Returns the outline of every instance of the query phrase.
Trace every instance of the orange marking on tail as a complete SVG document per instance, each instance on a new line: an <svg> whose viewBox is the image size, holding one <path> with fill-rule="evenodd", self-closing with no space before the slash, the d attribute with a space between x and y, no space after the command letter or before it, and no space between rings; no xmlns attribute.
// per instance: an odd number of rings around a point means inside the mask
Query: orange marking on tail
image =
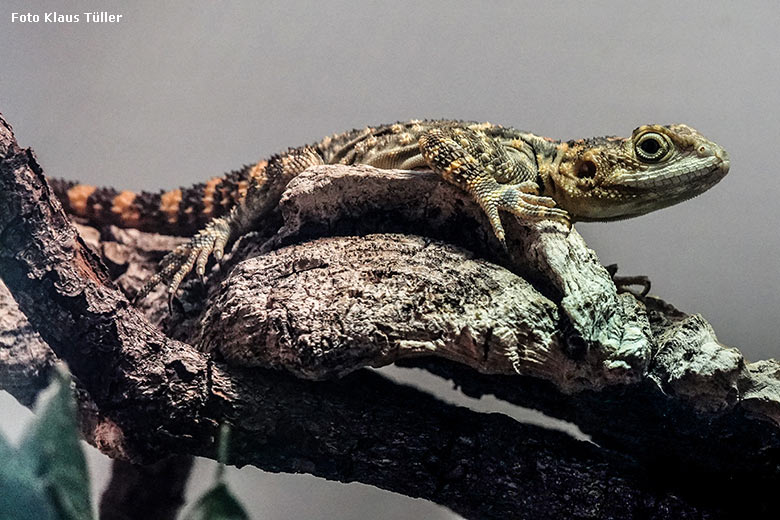
<svg viewBox="0 0 780 520"><path fill-rule="evenodd" d="M125 225L129 227L136 227L139 225L141 218L139 210L134 204L134 201L137 195L133 192L129 191L123 191L116 196L115 196L112 202L111 212L119 216L120 221Z"/></svg>
<svg viewBox="0 0 780 520"><path fill-rule="evenodd" d="M223 178L219 177L213 177L207 181L204 189L203 196L203 202L204 206L203 213L206 215L211 215L213 211L214 194L216 193L217 186L223 182Z"/></svg>
<svg viewBox="0 0 780 520"><path fill-rule="evenodd" d="M265 181L266 177L266 168L269 161L263 160L257 163L253 166L249 172L249 178L259 182Z"/></svg>
<svg viewBox="0 0 780 520"><path fill-rule="evenodd" d="M248 182L246 181L239 181L238 184L237 188L238 194L237 200L243 200L246 196L247 191L248 187Z"/></svg>
<svg viewBox="0 0 780 520"><path fill-rule="evenodd" d="M240 181L238 184L238 194L239 200L243 200L246 196L250 182L256 186L261 186L267 182L267 169L268 161L263 160L255 164L250 170L248 174L249 182L245 181Z"/></svg>
<svg viewBox="0 0 780 520"><path fill-rule="evenodd" d="M77 184L69 189L67 192L68 202L72 213L78 216L87 216L88 203L88 199L96 189L96 186L81 184Z"/></svg>
<svg viewBox="0 0 780 520"><path fill-rule="evenodd" d="M182 193L181 189L176 189L166 192L161 195L160 210L162 212L167 216L167 221L172 224L176 223L178 219L179 206L182 200Z"/></svg>
<svg viewBox="0 0 780 520"><path fill-rule="evenodd" d="M220 204L224 207L229 207L233 205L234 194L226 187L220 187L219 190L221 193L221 200Z"/></svg>

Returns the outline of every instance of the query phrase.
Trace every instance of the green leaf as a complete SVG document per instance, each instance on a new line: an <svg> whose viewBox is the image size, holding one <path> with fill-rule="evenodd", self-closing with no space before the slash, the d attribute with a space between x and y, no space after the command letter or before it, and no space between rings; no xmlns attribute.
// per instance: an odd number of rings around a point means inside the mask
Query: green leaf
<svg viewBox="0 0 780 520"><path fill-rule="evenodd" d="M197 501L189 512L185 515L184 520L249 520L249 517L243 507L227 488L224 482L219 482L207 492Z"/></svg>
<svg viewBox="0 0 780 520"><path fill-rule="evenodd" d="M21 463L16 451L0 433L0 519L31 520L57 520L56 512L50 503L43 481L35 477L31 468Z"/></svg>
<svg viewBox="0 0 780 520"><path fill-rule="evenodd" d="M43 481L50 500L63 520L93 520L90 496L90 483L85 459L79 439L79 432L76 417L76 405L71 393L70 377L63 365L59 366L48 389L44 392L36 408L36 417L22 441L19 451L19 459L30 466L34 474Z"/></svg>
<svg viewBox="0 0 780 520"><path fill-rule="evenodd" d="M0 461L4 462L0 466L0 475L2 475L5 469L6 461L10 461L15 455L15 450L10 444L1 431L0 434Z"/></svg>

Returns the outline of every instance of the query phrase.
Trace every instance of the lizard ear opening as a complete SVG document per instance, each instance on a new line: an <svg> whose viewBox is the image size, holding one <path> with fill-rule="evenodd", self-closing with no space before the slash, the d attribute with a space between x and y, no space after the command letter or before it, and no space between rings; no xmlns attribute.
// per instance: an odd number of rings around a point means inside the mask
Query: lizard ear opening
<svg viewBox="0 0 780 520"><path fill-rule="evenodd" d="M579 178L593 178L595 175L597 170L596 166L594 162L587 160L583 160L578 166L576 171Z"/></svg>

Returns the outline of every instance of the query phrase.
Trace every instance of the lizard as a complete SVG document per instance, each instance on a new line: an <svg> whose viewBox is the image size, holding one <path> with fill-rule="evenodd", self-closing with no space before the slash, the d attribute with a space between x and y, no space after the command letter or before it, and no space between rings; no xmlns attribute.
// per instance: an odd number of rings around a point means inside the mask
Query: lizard
<svg viewBox="0 0 780 520"><path fill-rule="evenodd" d="M686 124L639 126L627 137L611 136L562 141L495 124L444 120L413 120L353 130L327 137L316 143L294 148L190 188L139 194L55 179L50 182L69 214L100 224L109 223L154 232L192 236L190 240L168 253L134 298L137 303L161 283L166 284L170 303L183 280L194 269L202 278L211 255L219 262L227 245L253 229L274 208L290 180L309 167L324 164L364 164L383 169L431 169L445 180L465 190L486 213L496 239L506 248L501 210L527 221L551 220L564 223L568 229L575 221L611 221L641 215L695 197L718 183L729 172L728 152Z"/></svg>

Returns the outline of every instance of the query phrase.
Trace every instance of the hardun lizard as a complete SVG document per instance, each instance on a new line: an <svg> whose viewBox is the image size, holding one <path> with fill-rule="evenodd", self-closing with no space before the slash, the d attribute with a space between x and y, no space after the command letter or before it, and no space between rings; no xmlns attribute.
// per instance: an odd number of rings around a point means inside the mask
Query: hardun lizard
<svg viewBox="0 0 780 520"><path fill-rule="evenodd" d="M467 191L486 213L498 240L504 244L504 232L499 213L500 209L527 220L588 221L608 221L636 216L686 200L711 188L728 173L729 161L726 151L687 125L645 125L634 130L630 138L604 137L563 142L488 123L445 121L412 121L356 130L328 137L315 144L296 148L193 187L155 194L125 192L56 180L52 184L70 213L103 224L108 223L150 231L194 236L162 259L157 273L147 281L135 299L144 298L157 285L164 282L172 299L183 279L194 268L201 277L212 254L218 262L228 244L252 229L276 204L289 181L308 167L321 164L364 164L387 169L432 169L448 181Z"/></svg>

